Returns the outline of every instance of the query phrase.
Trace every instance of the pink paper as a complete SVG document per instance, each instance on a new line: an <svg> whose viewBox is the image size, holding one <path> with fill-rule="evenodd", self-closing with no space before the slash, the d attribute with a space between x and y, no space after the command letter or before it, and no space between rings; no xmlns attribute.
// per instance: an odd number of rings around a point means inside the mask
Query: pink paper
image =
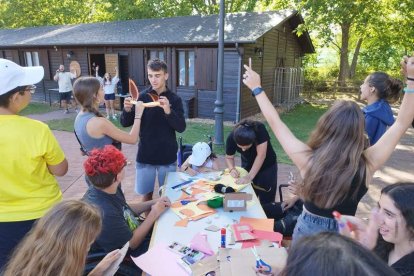
<svg viewBox="0 0 414 276"><path fill-rule="evenodd" d="M167 245L160 243L150 248L146 253L138 257L132 257L133 262L144 271L152 276L163 276L167 275L182 276L188 276L188 274L178 263L179 258L180 260L180 255L168 249Z"/></svg>
<svg viewBox="0 0 414 276"><path fill-rule="evenodd" d="M281 247L281 243L283 239L283 235L281 233L275 232L257 230L253 230L253 235L254 235L256 239L255 240L247 241L243 242L242 247L243 248L249 248L254 246L258 246L261 244L261 240L267 240L271 242L275 242L279 244L279 247Z"/></svg>
<svg viewBox="0 0 414 276"><path fill-rule="evenodd" d="M240 241L251 240L255 239L255 238L252 232L253 229L252 228L249 224L243 223L239 223L241 224L234 224L231 226L232 228L235 239L236 242Z"/></svg>
<svg viewBox="0 0 414 276"><path fill-rule="evenodd" d="M207 235L198 233L193 238L190 243L190 248L200 251L208 255L213 255L214 253L210 246L207 239Z"/></svg>

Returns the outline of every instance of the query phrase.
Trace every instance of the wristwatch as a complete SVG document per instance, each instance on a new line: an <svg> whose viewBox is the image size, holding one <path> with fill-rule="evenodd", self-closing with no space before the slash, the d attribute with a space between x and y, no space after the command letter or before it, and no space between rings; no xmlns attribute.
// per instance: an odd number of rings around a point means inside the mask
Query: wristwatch
<svg viewBox="0 0 414 276"><path fill-rule="evenodd" d="M264 91L265 90L261 87L256 87L256 88L252 90L252 96L254 97L258 95Z"/></svg>

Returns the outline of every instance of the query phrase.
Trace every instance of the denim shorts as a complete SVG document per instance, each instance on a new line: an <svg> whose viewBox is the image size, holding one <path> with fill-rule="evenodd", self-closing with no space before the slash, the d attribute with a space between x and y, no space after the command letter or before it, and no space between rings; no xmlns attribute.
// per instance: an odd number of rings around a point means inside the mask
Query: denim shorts
<svg viewBox="0 0 414 276"><path fill-rule="evenodd" d="M115 100L115 93L110 93L112 94L104 94L104 99L107 100Z"/></svg>
<svg viewBox="0 0 414 276"><path fill-rule="evenodd" d="M313 235L322 232L338 232L338 226L336 220L333 218L329 218L320 216L313 214L308 211L303 207L302 213L299 217L293 233L292 240L293 244L297 241L302 237Z"/></svg>
<svg viewBox="0 0 414 276"><path fill-rule="evenodd" d="M135 189L136 193L141 195L145 195L150 193L154 191L155 179L158 173L158 181L160 188L164 184L165 178L167 172L176 172L176 164L175 162L171 164L167 165L155 165L140 163L136 162L136 172Z"/></svg>

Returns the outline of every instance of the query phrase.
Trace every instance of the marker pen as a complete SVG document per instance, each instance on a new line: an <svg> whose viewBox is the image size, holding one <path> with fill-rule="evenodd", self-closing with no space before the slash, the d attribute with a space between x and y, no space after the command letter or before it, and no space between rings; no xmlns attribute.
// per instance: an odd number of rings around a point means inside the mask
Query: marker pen
<svg viewBox="0 0 414 276"><path fill-rule="evenodd" d="M226 248L226 228L222 228L221 231L221 248Z"/></svg>
<svg viewBox="0 0 414 276"><path fill-rule="evenodd" d="M340 214L338 211L333 211L333 213L332 213L335 219L337 219L339 221L338 225L341 229L345 227L346 224L351 232L352 231L354 230L354 225Z"/></svg>

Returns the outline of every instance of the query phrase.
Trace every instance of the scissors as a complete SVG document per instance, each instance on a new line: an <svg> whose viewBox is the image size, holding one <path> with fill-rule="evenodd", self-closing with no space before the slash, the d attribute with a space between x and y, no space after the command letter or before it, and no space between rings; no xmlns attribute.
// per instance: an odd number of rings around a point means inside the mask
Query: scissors
<svg viewBox="0 0 414 276"><path fill-rule="evenodd" d="M251 250L254 255L256 259L256 268L262 270L262 271L267 273L271 272L271 266L264 262L261 258L257 251L256 247L254 246Z"/></svg>

